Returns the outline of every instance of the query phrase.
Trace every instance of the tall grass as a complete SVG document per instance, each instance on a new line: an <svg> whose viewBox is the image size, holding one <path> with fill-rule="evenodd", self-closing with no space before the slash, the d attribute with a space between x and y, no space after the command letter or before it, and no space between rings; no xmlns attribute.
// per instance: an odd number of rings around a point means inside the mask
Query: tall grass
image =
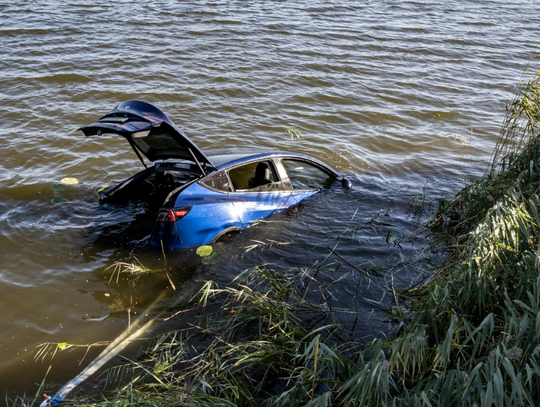
<svg viewBox="0 0 540 407"><path fill-rule="evenodd" d="M397 398L411 403L418 400L437 405L534 405L540 394L539 368L540 340L540 273L540 219L539 215L540 159L540 90L539 77L535 77L519 89L508 111L498 144L490 171L482 178L466 187L450 202L442 202L438 216L430 224L439 244L448 249L448 260L437 272L430 283L417 291L420 296L415 305L416 313L406 333L392 342L390 353L392 365L401 369L404 392ZM413 352L410 345L416 335L427 348L422 355L416 356L420 351ZM407 354L411 360L403 360L401 354Z"/></svg>
<svg viewBox="0 0 540 407"><path fill-rule="evenodd" d="M397 389L388 373L387 362L383 352L374 348L369 352L376 352L375 360L359 352L359 344L344 342L346 334L332 317L331 304L323 302L317 306L305 300L307 290L317 282L313 275L317 270L298 269L285 273L276 273L273 269L257 267L238 276L237 287L220 289L209 283L199 292L200 306L206 306L212 297L221 297L225 314L205 316L194 330L161 336L146 354L147 360L143 363L133 363L109 371L110 378L116 381L127 378L127 384L117 392L111 405L152 405L158 396L160 405L213 405L232 406L277 405L287 406L306 405L316 406L329 405L336 397L344 401L354 398L364 384L363 376L367 377L377 373L377 379L361 397L373 403L388 398L388 389ZM211 338L200 348L188 344L200 342L201 338ZM365 367L363 375L357 376L359 366ZM359 389L357 381L363 382Z"/></svg>

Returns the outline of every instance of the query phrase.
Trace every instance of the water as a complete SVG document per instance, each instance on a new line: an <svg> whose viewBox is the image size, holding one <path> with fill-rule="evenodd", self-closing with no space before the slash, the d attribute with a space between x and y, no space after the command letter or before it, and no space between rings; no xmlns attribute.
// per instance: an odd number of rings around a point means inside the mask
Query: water
<svg viewBox="0 0 540 407"><path fill-rule="evenodd" d="M421 215L411 207L412 197L426 196L424 216L436 207L435 197L450 195L485 170L509 100L529 59L538 51L540 6L532 1L455 1L347 2L343 1L191 2L61 2L0 2L0 118L0 249L0 391L9 395L34 394L50 366L47 382L53 390L74 376L100 350L92 348L79 367L85 348L61 352L52 360L34 361L36 346L49 341L83 345L112 340L136 317L151 318L161 312L172 314L182 308L207 278L225 285L241 271L256 264L271 263L278 271L323 260L337 243L336 253L361 268L387 261L398 247L386 241L387 236L404 237L414 230ZM142 204L118 208L99 207L94 189L118 181L142 168L126 142L115 138L87 139L76 129L110 111L119 101L138 99L157 105L203 149L253 147L300 151L319 158L349 176L356 188L349 192L336 187L216 248L219 257L214 264L204 264L191 253L167 255L167 268L176 290L169 285L161 252L145 246L146 229L139 227L153 221ZM373 313L368 299L380 300L382 291L362 282L358 335L373 335L391 331ZM336 304L352 308L350 282L358 279L343 261L338 272L322 277L328 284L335 279ZM114 261L135 262L135 257L157 273L108 282ZM65 177L77 177L82 183L58 193L49 188ZM289 243L246 252L253 240ZM292 142L285 132L285 125L300 129L304 138ZM158 323L161 331L189 322L178 318ZM403 242L403 251L411 254L422 242ZM418 275L396 275L396 284L405 284ZM390 226L365 223L377 214ZM158 312L147 309L164 291L166 298L157 303ZM69 203L53 206L53 197L67 198Z"/></svg>

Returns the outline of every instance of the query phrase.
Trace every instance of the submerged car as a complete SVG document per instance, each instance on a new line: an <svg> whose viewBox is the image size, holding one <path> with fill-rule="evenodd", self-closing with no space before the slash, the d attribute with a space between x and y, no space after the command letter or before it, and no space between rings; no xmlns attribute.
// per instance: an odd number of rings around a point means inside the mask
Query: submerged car
<svg viewBox="0 0 540 407"><path fill-rule="evenodd" d="M320 161L305 155L279 151L271 152L251 152L211 151L204 153L160 110L151 104L139 101L129 101L121 103L95 123L79 128L86 136L119 135L125 137L146 169L102 193L101 202L118 203L140 199L156 204L157 220L150 238L151 245L172 249L184 249L210 244L231 233L243 230L257 220L287 208L331 185L335 180L340 181L345 188L351 188L351 183L332 168ZM154 164L148 167L143 156Z"/></svg>

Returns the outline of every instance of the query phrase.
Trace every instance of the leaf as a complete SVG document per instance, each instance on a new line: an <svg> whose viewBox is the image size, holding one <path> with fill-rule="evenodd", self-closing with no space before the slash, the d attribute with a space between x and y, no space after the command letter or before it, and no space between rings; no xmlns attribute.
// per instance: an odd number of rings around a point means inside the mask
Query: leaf
<svg viewBox="0 0 540 407"><path fill-rule="evenodd" d="M66 177L68 178L63 178L61 181L61 183L68 185L73 185L81 183L77 180L79 179L74 178Z"/></svg>
<svg viewBox="0 0 540 407"><path fill-rule="evenodd" d="M54 204L61 204L69 202L69 200L65 198L61 197L56 197L52 199L51 198L51 203Z"/></svg>
<svg viewBox="0 0 540 407"><path fill-rule="evenodd" d="M108 185L102 185L104 186L96 187L94 190L95 194L99 194L105 190L110 186Z"/></svg>
<svg viewBox="0 0 540 407"><path fill-rule="evenodd" d="M50 187L53 191L58 192L64 191L66 189L66 185L61 183L57 183L59 184L54 184Z"/></svg>
<svg viewBox="0 0 540 407"><path fill-rule="evenodd" d="M212 255L207 256L202 259L202 263L208 265L214 264L220 257L216 252L213 252Z"/></svg>
<svg viewBox="0 0 540 407"><path fill-rule="evenodd" d="M292 127L286 126L285 128L287 133L291 139L292 142L295 136L299 139L303 138L302 137L301 132L298 130Z"/></svg>
<svg viewBox="0 0 540 407"><path fill-rule="evenodd" d="M163 363L157 363L154 367L153 372L154 370L154 374L158 374L164 371L167 367L167 365Z"/></svg>
<svg viewBox="0 0 540 407"><path fill-rule="evenodd" d="M211 253L212 255L213 250L212 246L208 245L204 245L199 247L198 247L196 251L197 255L198 255L201 257L205 257L210 255Z"/></svg>
<svg viewBox="0 0 540 407"><path fill-rule="evenodd" d="M65 342L63 343L58 343L57 345L60 350L62 350L67 349L65 348L69 345Z"/></svg>

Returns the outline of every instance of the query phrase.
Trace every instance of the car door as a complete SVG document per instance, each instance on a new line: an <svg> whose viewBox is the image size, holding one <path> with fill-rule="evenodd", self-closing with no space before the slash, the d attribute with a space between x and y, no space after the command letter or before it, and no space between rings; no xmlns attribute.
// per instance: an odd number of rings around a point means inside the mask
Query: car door
<svg viewBox="0 0 540 407"><path fill-rule="evenodd" d="M297 203L308 197L317 193L321 190L330 186L336 179L335 175L327 171L314 163L308 161L295 158L282 158L280 162L292 187L292 195Z"/></svg>
<svg viewBox="0 0 540 407"><path fill-rule="evenodd" d="M228 194L230 200L242 220L245 227L258 219L268 216L274 212L283 210L296 203L295 199L292 195L292 190L290 184L287 180L283 180L276 169L276 165L272 159L262 159L237 166L228 171L229 179L231 180L233 191ZM261 177L262 174L261 167L267 167L266 177Z"/></svg>

